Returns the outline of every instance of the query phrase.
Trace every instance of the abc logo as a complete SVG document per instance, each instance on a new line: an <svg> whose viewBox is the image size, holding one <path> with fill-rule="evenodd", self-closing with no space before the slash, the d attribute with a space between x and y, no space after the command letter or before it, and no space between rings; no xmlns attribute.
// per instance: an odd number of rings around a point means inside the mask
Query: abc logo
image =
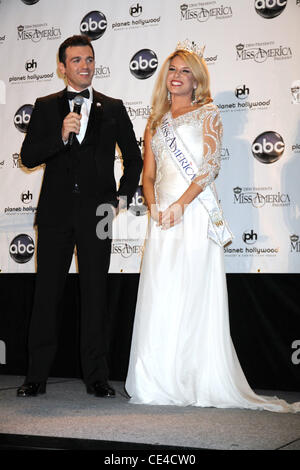
<svg viewBox="0 0 300 470"><path fill-rule="evenodd" d="M139 185L132 199L132 201L129 206L129 208L130 212L137 216L141 216L147 214L148 210L147 206L145 203L145 201L143 193L143 189L141 185Z"/></svg>
<svg viewBox="0 0 300 470"><path fill-rule="evenodd" d="M34 243L31 237L26 234L20 234L13 239L10 245L9 251L11 256L14 261L21 264L26 263L31 259L34 253Z"/></svg>
<svg viewBox="0 0 300 470"><path fill-rule="evenodd" d="M105 32L107 27L107 21L105 16L102 12L98 11L92 11L85 16L82 20L80 25L80 29L81 33L86 35L92 40L96 40L100 38Z"/></svg>
<svg viewBox="0 0 300 470"><path fill-rule="evenodd" d="M22 132L26 133L31 116L33 108L33 105L29 104L24 104L26 105L21 106L15 114L14 119L14 123L16 128L21 132Z"/></svg>
<svg viewBox="0 0 300 470"><path fill-rule="evenodd" d="M284 142L282 138L278 133L272 131L268 131L259 135L254 141L252 145L252 152L254 157L262 163L267 163L267 164L276 162L282 155L284 151L285 147Z"/></svg>
<svg viewBox="0 0 300 470"><path fill-rule="evenodd" d="M28 5L32 5L38 2L40 0L22 0L24 4Z"/></svg>
<svg viewBox="0 0 300 470"><path fill-rule="evenodd" d="M130 62L130 71L136 78L141 79L146 79L152 76L155 72L157 68L158 64L158 60L156 54L152 50L148 49L142 49L135 54L132 58Z"/></svg>
<svg viewBox="0 0 300 470"><path fill-rule="evenodd" d="M281 14L284 9L285 9L287 2L287 0L255 0L255 9L258 14L263 17L269 19L276 17Z"/></svg>

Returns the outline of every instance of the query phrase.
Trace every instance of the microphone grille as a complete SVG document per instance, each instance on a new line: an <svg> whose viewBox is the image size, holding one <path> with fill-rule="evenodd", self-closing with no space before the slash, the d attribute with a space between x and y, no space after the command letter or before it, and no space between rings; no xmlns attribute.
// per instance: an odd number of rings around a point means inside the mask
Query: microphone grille
<svg viewBox="0 0 300 470"><path fill-rule="evenodd" d="M83 96L79 95L75 97L74 100L74 104L78 106L81 106L84 100Z"/></svg>

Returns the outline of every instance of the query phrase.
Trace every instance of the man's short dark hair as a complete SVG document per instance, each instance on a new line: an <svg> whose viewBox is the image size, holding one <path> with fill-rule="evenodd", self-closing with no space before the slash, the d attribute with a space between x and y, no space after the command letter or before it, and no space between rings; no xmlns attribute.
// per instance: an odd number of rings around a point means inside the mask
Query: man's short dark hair
<svg viewBox="0 0 300 470"><path fill-rule="evenodd" d="M59 61L66 65L66 50L68 47L81 46L87 46L91 47L93 54L93 58L95 55L94 50L91 41L88 36L84 35L75 35L68 38L60 45L58 53Z"/></svg>

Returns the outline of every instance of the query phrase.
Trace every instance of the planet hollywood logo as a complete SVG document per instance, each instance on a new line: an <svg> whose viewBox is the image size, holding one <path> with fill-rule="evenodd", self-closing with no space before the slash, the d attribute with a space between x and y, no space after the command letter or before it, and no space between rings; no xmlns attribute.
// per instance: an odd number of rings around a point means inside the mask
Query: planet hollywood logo
<svg viewBox="0 0 300 470"><path fill-rule="evenodd" d="M16 263L23 264L29 262L33 256L35 248L33 239L29 235L25 234L20 234L14 238L10 244L9 251L11 257Z"/></svg>
<svg viewBox="0 0 300 470"><path fill-rule="evenodd" d="M278 191L277 193L271 192L273 187L251 188L242 188L238 186L233 189L233 194L234 196L233 203L242 205L247 204L251 204L253 207L258 209L264 207L265 205L275 207L279 207L290 206L290 198L289 194Z"/></svg>
<svg viewBox="0 0 300 470"><path fill-rule="evenodd" d="M138 2L137 4L133 4L129 9L129 12L132 17L139 17L142 13L143 9L141 5Z"/></svg>
<svg viewBox="0 0 300 470"><path fill-rule="evenodd" d="M206 65L211 66L209 65L214 65L216 64L218 59L218 55L216 54L217 55L213 55L204 57L204 58Z"/></svg>
<svg viewBox="0 0 300 470"><path fill-rule="evenodd" d="M254 140L251 148L253 156L262 163L268 164L273 163L277 161L282 157L285 147L284 141L280 134L276 132L272 131L268 131L262 133Z"/></svg>
<svg viewBox="0 0 300 470"><path fill-rule="evenodd" d="M111 252L111 254L115 255L119 255L123 257L124 258L128 258L134 255L136 255L141 256L143 252L143 245L132 245L127 242L119 240L121 241L116 240L116 241L112 243Z"/></svg>
<svg viewBox="0 0 300 470"><path fill-rule="evenodd" d="M124 102L127 112L129 116L132 121L136 119L137 118L148 119L151 113L152 107L149 105L143 105L143 101L138 101L136 102Z"/></svg>
<svg viewBox="0 0 300 470"><path fill-rule="evenodd" d="M247 60L252 60L257 63L262 63L269 59L280 60L293 58L291 47L281 45L277 47L266 47L274 45L273 41L270 42L249 44L244 44L240 43L236 45L236 59L244 61Z"/></svg>
<svg viewBox="0 0 300 470"><path fill-rule="evenodd" d="M107 21L106 17L102 12L98 11L92 11L85 15L81 22L80 27L80 32L88 36L92 41L101 38L105 32L107 28Z"/></svg>
<svg viewBox="0 0 300 470"><path fill-rule="evenodd" d="M240 84L235 88L234 93L236 100L217 104L217 105L222 112L248 111L253 111L258 109L260 110L264 110L268 109L271 103L271 99L265 99L247 100L250 96L250 87L246 84Z"/></svg>
<svg viewBox="0 0 300 470"><path fill-rule="evenodd" d="M300 239L299 235L294 234L290 236L290 251L293 252L300 253Z"/></svg>
<svg viewBox="0 0 300 470"><path fill-rule="evenodd" d="M237 87L236 86L235 92L235 96L239 99L243 100L247 98L249 95L250 91L248 87L244 84Z"/></svg>
<svg viewBox="0 0 300 470"><path fill-rule="evenodd" d="M5 216L14 216L18 215L23 216L33 215L36 212L37 208L36 206L28 205L24 205L22 206L8 206L4 208L4 212ZM29 204L29 202L31 202L30 198L32 198L32 194L27 192L21 195L22 200L23 204ZM29 200L23 199L27 197L29 198Z"/></svg>
<svg viewBox="0 0 300 470"><path fill-rule="evenodd" d="M136 216L142 216L147 214L148 212L148 208L145 202L145 199L143 193L143 189L141 185L139 185L135 193L129 206L129 211Z"/></svg>
<svg viewBox="0 0 300 470"><path fill-rule="evenodd" d="M24 204L28 204L32 201L33 197L33 195L28 189L27 191L23 191L20 196L21 200Z"/></svg>
<svg viewBox="0 0 300 470"><path fill-rule="evenodd" d="M29 73L26 74L16 75L9 77L9 83L12 84L19 84L36 82L41 81L48 81L52 80L54 76L54 72L45 74L43 73L31 73L36 71L38 66L38 65L37 61L33 58L26 61L24 66L25 70Z"/></svg>
<svg viewBox="0 0 300 470"><path fill-rule="evenodd" d="M15 114L14 119L14 123L15 127L21 132L26 134L28 126L30 120L33 108L33 105L29 104L25 104L19 108Z"/></svg>
<svg viewBox="0 0 300 470"><path fill-rule="evenodd" d="M244 243L249 244L251 245L256 243L258 238L258 234L251 229L251 231L249 230L244 231L242 235L242 239Z"/></svg>
<svg viewBox="0 0 300 470"><path fill-rule="evenodd" d="M61 31L59 27L50 26L46 23L43 24L31 25L22 26L24 25L19 25L17 28L17 40L30 40L34 42L38 42L42 40L53 40L61 38Z"/></svg>
<svg viewBox="0 0 300 470"><path fill-rule="evenodd" d="M37 63L35 59L31 59L31 60L26 61L25 66L25 68L27 72L31 72L35 71L37 67Z"/></svg>
<svg viewBox="0 0 300 470"><path fill-rule="evenodd" d="M155 72L157 68L158 64L158 60L155 52L149 49L142 49L133 55L130 61L130 71L133 76L138 79L146 79L152 76Z"/></svg>
<svg viewBox="0 0 300 470"><path fill-rule="evenodd" d="M254 246L258 241L258 233L252 229L246 229L241 236L244 245L241 245L225 247L224 252L226 256L235 257L260 257L264 256L268 257L272 256L273 257L279 253L280 249L279 247L269 246Z"/></svg>
<svg viewBox="0 0 300 470"><path fill-rule="evenodd" d="M238 246L234 246L230 245L230 246L224 248L224 253L226 257L252 257L250 258L257 257L275 257L279 253L280 249L279 247L269 246ZM255 237L256 234L254 232L254 239L250 241L256 242ZM244 239L243 242L247 243Z"/></svg>
<svg viewBox="0 0 300 470"><path fill-rule="evenodd" d="M117 21L112 24L112 28L114 31L130 29L136 29L142 27L147 27L156 26L160 23L161 17L141 17L144 9L141 3L137 2L132 4L129 9L129 13L132 19L127 19L123 21Z"/></svg>
<svg viewBox="0 0 300 470"><path fill-rule="evenodd" d="M255 0L254 5L255 3L255 10L258 14L264 18L269 19L275 18L276 17L280 15L284 10L287 4L287 0Z"/></svg>
<svg viewBox="0 0 300 470"><path fill-rule="evenodd" d="M232 7L227 5L225 6L219 2L215 1L209 2L201 2L190 4L183 3L180 7L180 20L196 20L200 22L205 22L213 18L218 19L227 19L232 17ZM208 9L206 7L208 3L215 6Z"/></svg>

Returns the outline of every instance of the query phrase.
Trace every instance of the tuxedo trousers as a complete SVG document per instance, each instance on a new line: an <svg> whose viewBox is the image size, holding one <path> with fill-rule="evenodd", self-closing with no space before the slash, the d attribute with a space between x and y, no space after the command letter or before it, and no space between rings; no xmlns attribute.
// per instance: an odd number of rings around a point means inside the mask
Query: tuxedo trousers
<svg viewBox="0 0 300 470"><path fill-rule="evenodd" d="M29 351L29 365L26 381L31 382L47 381L57 348L60 321L58 308L63 295L65 283L72 259L75 245L77 253L80 287L81 308L80 321L80 348L83 379L87 385L96 381L105 382L108 378L107 354L108 346L108 319L107 282L110 259L111 245L111 238L101 239L96 236L96 226L100 219L96 217L96 201L92 198L83 197L79 194L71 194L69 208L66 214L65 223L58 227L45 224L38 225L37 257L37 269L34 301L29 333L28 347Z"/></svg>

